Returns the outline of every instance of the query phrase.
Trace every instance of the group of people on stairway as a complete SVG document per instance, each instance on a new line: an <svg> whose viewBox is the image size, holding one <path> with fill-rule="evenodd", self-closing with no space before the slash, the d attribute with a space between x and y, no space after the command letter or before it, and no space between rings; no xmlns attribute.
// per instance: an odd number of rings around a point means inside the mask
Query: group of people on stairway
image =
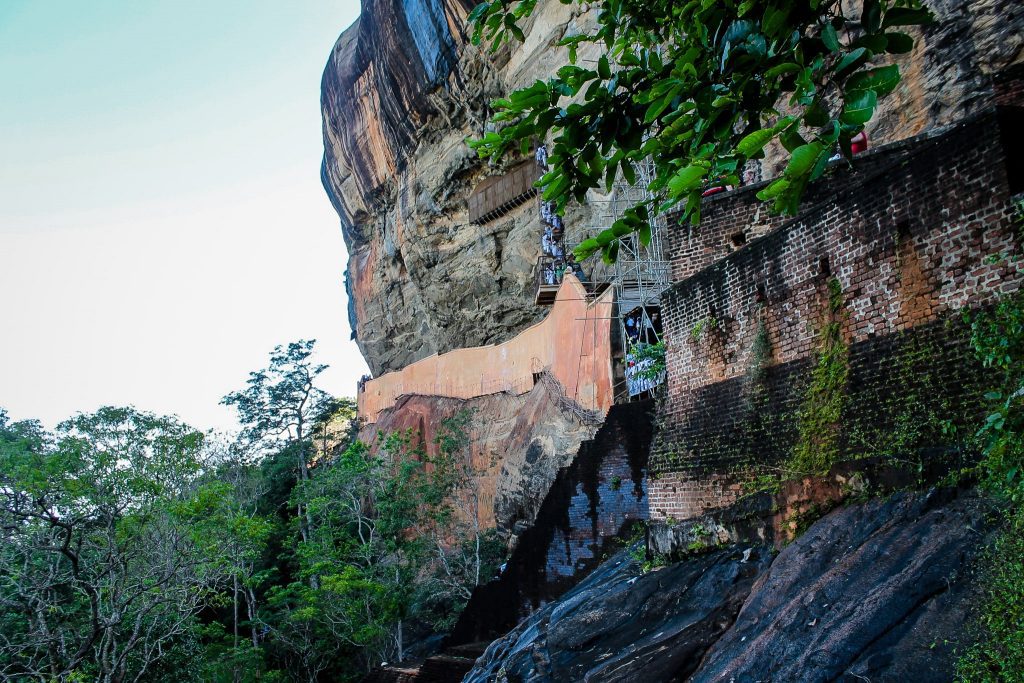
<svg viewBox="0 0 1024 683"><path fill-rule="evenodd" d="M555 202L540 199L540 218L544 228L541 238L542 255L541 285L555 285L560 284L566 272L571 272L582 281L586 280L582 267L571 252L566 253L564 242L564 223L562 217L557 214ZM537 146L535 157L542 174L548 170L546 145Z"/></svg>

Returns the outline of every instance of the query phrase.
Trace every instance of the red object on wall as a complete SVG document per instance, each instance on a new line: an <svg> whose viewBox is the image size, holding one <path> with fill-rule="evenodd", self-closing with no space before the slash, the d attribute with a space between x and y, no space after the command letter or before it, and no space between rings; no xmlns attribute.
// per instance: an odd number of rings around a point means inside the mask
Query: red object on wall
<svg viewBox="0 0 1024 683"><path fill-rule="evenodd" d="M862 131L851 139L851 151L853 155L861 153L868 149L868 137L865 131Z"/></svg>

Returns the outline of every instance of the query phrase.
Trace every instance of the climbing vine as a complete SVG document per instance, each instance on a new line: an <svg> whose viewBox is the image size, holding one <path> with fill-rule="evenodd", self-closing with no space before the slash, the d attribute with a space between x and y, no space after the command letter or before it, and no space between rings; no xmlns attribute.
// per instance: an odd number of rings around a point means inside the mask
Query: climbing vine
<svg viewBox="0 0 1024 683"><path fill-rule="evenodd" d="M842 336L843 301L841 284L837 278L833 277L827 281L828 297L828 313L827 320L820 333L820 346L805 397L797 416L798 440L786 469L799 474L824 474L839 457L839 424L846 396L846 388L849 371L848 347Z"/></svg>

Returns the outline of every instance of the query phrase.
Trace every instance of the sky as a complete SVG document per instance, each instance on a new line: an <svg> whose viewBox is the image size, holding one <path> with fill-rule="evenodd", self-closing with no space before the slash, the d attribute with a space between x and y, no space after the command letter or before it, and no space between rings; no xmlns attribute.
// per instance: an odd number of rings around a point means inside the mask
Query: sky
<svg viewBox="0 0 1024 683"><path fill-rule="evenodd" d="M322 386L336 395L351 396L366 367L350 337L343 278L346 254L338 219L319 182L322 141L319 94L321 74L336 38L359 14L356 0L0 0L0 404L14 419L37 418L50 428L66 417L104 405L128 405L181 418L198 428L232 429L235 416L218 402L227 392L244 387L249 372L265 366L272 347L297 339L317 338L320 361L330 364Z"/></svg>

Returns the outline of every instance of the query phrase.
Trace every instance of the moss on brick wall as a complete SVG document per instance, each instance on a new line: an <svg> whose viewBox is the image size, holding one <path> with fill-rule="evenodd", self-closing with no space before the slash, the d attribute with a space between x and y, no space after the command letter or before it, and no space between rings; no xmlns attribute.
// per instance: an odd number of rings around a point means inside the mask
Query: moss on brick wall
<svg viewBox="0 0 1024 683"><path fill-rule="evenodd" d="M877 164L868 175L854 175L846 187L832 186L834 197L673 286L663 297L662 311L667 340L668 383L651 470L659 479L651 488L652 505L682 520L699 507L730 503L744 491L733 483L826 470L836 460L881 455L916 464L935 454L954 454L962 447L963 434L981 412L986 372L971 352L960 311L988 307L997 297L1019 289L1024 278L1024 261L997 257L1018 252L1013 205L996 115L986 115L909 147L889 165ZM694 339L693 329L713 314L715 329Z"/></svg>

